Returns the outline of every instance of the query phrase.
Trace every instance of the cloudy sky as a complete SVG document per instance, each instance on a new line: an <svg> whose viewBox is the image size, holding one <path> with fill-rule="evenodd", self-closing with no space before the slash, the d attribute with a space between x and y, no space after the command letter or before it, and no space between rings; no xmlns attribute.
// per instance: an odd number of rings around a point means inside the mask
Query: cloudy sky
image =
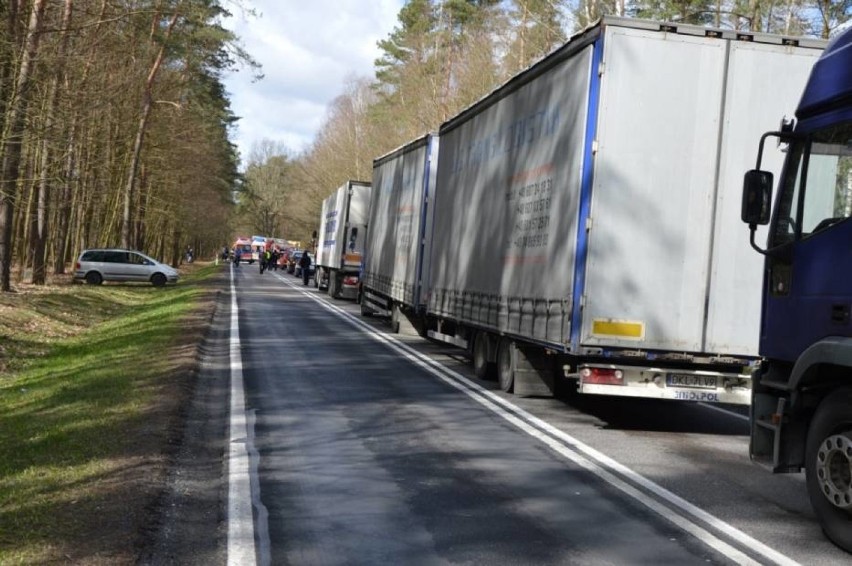
<svg viewBox="0 0 852 566"><path fill-rule="evenodd" d="M263 79L252 84L252 72L248 69L226 75L223 82L230 95L232 111L241 118L232 141L237 143L244 165L254 144L265 139L282 144L294 152L299 152L310 144L323 121L329 103L344 90L344 85L351 77L374 76L373 62L380 55L376 42L385 38L398 25L397 16L404 0L244 0L245 5L254 8L258 16L252 16L230 6L234 16L224 23L240 37L243 47L262 65Z"/></svg>

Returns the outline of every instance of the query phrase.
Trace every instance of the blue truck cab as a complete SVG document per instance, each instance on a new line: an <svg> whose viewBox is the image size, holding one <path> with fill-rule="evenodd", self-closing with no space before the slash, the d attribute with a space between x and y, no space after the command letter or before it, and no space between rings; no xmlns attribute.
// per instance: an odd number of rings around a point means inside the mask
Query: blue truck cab
<svg viewBox="0 0 852 566"><path fill-rule="evenodd" d="M852 314L852 109L852 28L832 40L813 68L796 113L796 120L761 137L756 169L745 173L741 218L750 225L752 246L764 256L765 265L760 344L761 365L753 377L750 454L752 459L776 473L805 472L810 500L825 534L837 545L852 553ZM760 169L766 139L776 139L787 151L773 204L774 175ZM754 243L756 226L769 224L766 250Z"/></svg>

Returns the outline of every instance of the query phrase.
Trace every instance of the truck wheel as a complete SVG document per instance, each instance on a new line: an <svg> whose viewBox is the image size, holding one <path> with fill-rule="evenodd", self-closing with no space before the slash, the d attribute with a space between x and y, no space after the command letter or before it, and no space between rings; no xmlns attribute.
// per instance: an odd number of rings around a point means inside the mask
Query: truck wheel
<svg viewBox="0 0 852 566"><path fill-rule="evenodd" d="M514 386L514 368L515 347L512 341L507 338L501 338L498 348L497 363L497 370L498 382L501 390L509 393L513 392Z"/></svg>
<svg viewBox="0 0 852 566"><path fill-rule="evenodd" d="M474 337L472 357L474 372L477 378L493 380L495 372L495 364L488 361L488 335L484 332L477 332Z"/></svg>
<svg viewBox="0 0 852 566"><path fill-rule="evenodd" d="M834 543L848 552L852 552L852 389L842 389L831 393L820 403L809 427L806 446L806 478L810 500L826 536Z"/></svg>
<svg viewBox="0 0 852 566"><path fill-rule="evenodd" d="M332 299L337 298L338 293L337 288L337 279L336 274L333 272L329 274L328 285L328 294Z"/></svg>
<svg viewBox="0 0 852 566"><path fill-rule="evenodd" d="M364 297L361 297L360 306L360 313L362 317L372 317L374 313L369 307Z"/></svg>

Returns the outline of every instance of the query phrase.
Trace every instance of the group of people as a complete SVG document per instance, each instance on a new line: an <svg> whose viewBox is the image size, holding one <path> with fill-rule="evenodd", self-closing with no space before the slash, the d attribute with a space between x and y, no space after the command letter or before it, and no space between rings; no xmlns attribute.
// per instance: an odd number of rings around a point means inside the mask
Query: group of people
<svg viewBox="0 0 852 566"><path fill-rule="evenodd" d="M269 248L261 253L260 262L260 272L261 274L266 270L278 270L278 262L281 254L276 248Z"/></svg>
<svg viewBox="0 0 852 566"><path fill-rule="evenodd" d="M276 248L269 248L260 254L259 270L262 275L265 270L277 270L281 254ZM311 256L306 252L301 255L299 265L304 285L307 285L310 278ZM242 257L243 250L237 245L234 250L233 262L235 267L239 267ZM223 251L223 257L227 255L227 247Z"/></svg>
<svg viewBox="0 0 852 566"><path fill-rule="evenodd" d="M275 249L268 249L260 254L260 272L261 274L266 270L272 269L277 270L278 266L278 260L280 257L280 253ZM242 260L243 251L239 246L235 246L233 254L233 262L235 267L239 267ZM227 252L223 250L223 257L227 257Z"/></svg>

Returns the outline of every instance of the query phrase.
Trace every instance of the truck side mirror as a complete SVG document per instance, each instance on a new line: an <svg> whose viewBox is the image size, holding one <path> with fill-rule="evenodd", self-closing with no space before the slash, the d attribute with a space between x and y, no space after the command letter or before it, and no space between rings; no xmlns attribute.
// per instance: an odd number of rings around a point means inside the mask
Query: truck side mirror
<svg viewBox="0 0 852 566"><path fill-rule="evenodd" d="M742 221L750 225L765 225L769 223L770 217L773 182L773 174L767 171L751 170L745 174L743 190L741 214Z"/></svg>

